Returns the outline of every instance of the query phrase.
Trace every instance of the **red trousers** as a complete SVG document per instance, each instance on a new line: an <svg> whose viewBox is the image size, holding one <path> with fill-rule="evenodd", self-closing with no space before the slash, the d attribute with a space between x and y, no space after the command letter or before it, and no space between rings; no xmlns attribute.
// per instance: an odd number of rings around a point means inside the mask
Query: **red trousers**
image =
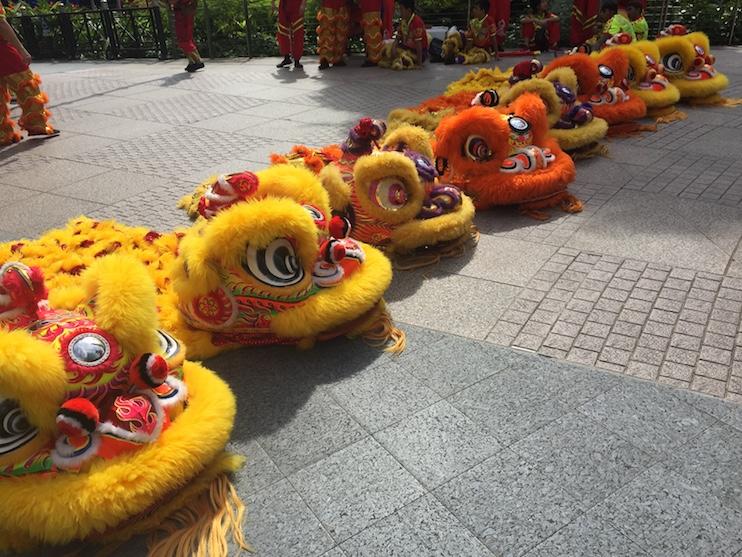
<svg viewBox="0 0 742 557"><path fill-rule="evenodd" d="M290 54L295 60L299 59L303 54L304 38L304 14L299 9L303 0L280 0L278 14L278 22L277 39L280 54L285 56Z"/></svg>
<svg viewBox="0 0 742 557"><path fill-rule="evenodd" d="M24 71L28 69L28 66L23 62L19 53L15 48L7 42L0 39L0 77L6 76Z"/></svg>
<svg viewBox="0 0 742 557"><path fill-rule="evenodd" d="M191 11L176 10L174 11L175 21L175 30L178 47L183 51L186 56L197 50L193 37L195 12Z"/></svg>

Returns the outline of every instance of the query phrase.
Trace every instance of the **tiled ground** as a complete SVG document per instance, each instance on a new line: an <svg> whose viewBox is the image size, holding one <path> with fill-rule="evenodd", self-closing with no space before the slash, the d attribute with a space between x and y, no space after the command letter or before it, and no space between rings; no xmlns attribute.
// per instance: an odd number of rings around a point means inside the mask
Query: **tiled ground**
<svg viewBox="0 0 742 557"><path fill-rule="evenodd" d="M234 480L250 509L246 533L260 557L369 555L689 556L742 554L742 474L742 410L734 403L742 399L742 165L742 109L688 109L689 118L640 137L610 141L610 157L580 162L572 191L586 203L584 212L574 215L554 214L549 222L534 222L507 208L477 215L482 241L474 251L431 268L397 274L387 297L396 319L409 333L408 351L394 358L357 343L338 340L306 353L278 348L231 353L208 363L234 386L240 408L231 449L248 456L248 465ZM81 213L164 229L188 224L174 203L210 173L264 167L270 153L301 142L315 145L338 141L360 115L385 116L389 110L437 94L465 69L435 65L418 72L397 73L351 67L320 74L309 62L305 73L274 70L275 60L217 61L196 76L181 73L182 61L38 64L62 137L49 141L28 141L0 151L0 241L36 234ZM733 94L742 95L742 49L718 49L719 67L730 75ZM142 555L140 539L120 551L119 555Z"/></svg>

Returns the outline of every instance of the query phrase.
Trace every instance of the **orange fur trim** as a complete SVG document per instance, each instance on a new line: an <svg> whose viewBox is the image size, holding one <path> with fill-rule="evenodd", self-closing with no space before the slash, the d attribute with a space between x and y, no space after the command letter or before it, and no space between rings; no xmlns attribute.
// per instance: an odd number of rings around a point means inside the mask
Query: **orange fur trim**
<svg viewBox="0 0 742 557"><path fill-rule="evenodd" d="M518 204L546 199L566 189L575 176L574 162L559 146L556 140L548 136L548 125L546 109L541 97L528 91L517 98L513 103L498 110L484 107L474 107L444 119L436 131L436 155L445 158L449 165L442 179L456 185L472 195L476 208L483 209L491 206ZM528 172L508 173L500 171L502 161L510 155L511 147L508 141L510 134L507 122L501 115L511 113L523 118L530 123L533 135L533 144L543 148L549 148L556 158L545 168ZM473 135L479 136L485 140L493 156L486 162L474 162L461 151L468 137Z"/></svg>
<svg viewBox="0 0 742 557"><path fill-rule="evenodd" d="M555 58L541 73L542 78L546 76L553 70L562 67L568 67L574 71L578 80L579 93L584 94L591 93L596 89L599 79L598 66L596 60L588 55L579 53Z"/></svg>

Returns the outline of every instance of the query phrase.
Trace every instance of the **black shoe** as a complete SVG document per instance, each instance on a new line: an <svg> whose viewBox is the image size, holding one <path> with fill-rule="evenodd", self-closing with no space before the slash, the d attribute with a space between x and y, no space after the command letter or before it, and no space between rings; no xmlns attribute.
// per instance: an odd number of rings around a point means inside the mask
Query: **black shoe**
<svg viewBox="0 0 742 557"><path fill-rule="evenodd" d="M377 64L367 59L362 63L361 67L363 68L372 67L376 67L377 65Z"/></svg>
<svg viewBox="0 0 742 557"><path fill-rule="evenodd" d="M276 68L283 68L291 65L292 61L291 62L291 57L288 55L286 55L283 60L276 65Z"/></svg>
<svg viewBox="0 0 742 557"><path fill-rule="evenodd" d="M303 66L298 58L294 62L294 70L303 70Z"/></svg>
<svg viewBox="0 0 742 557"><path fill-rule="evenodd" d="M321 70L325 70L330 68L330 64L326 61L322 60L319 66L320 71Z"/></svg>
<svg viewBox="0 0 742 557"><path fill-rule="evenodd" d="M203 62L199 61L200 62L192 62L187 65L185 69L185 71L189 73L193 73L200 69L202 69L206 66Z"/></svg>

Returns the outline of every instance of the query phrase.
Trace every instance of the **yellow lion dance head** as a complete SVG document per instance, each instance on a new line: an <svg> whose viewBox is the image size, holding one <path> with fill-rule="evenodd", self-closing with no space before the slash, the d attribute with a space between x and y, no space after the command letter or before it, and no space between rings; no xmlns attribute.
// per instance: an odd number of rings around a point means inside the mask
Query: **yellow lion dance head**
<svg viewBox="0 0 742 557"><path fill-rule="evenodd" d="M99 260L81 277L82 289L57 293L49 304L40 270L12 261L0 267L0 492L0 550L24 551L41 544L62 545L72 542L99 543L122 540L160 525L169 515L201 496L218 498L221 505L228 505L228 499L214 495L230 487L223 475L239 466L240 459L223 453L234 421L235 400L227 385L204 367L184 360L186 347L158 328L155 287L141 262L116 254ZM241 542L238 519L232 524Z"/></svg>

